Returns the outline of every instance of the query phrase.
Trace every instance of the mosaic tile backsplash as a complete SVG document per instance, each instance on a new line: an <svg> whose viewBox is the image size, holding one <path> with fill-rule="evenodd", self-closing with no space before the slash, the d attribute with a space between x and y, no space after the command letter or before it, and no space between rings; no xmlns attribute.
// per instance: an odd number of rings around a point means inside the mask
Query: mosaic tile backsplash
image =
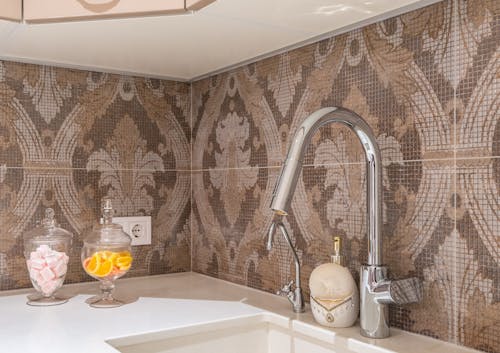
<svg viewBox="0 0 500 353"><path fill-rule="evenodd" d="M99 200L104 196L112 197L118 215L151 215L153 219L153 245L134 248L136 262L130 276L192 270L273 293L294 275L292 256L282 238L276 237L273 251L265 250L265 237L273 216L269 209L271 195L290 141L299 124L311 113L324 106L345 106L365 118L376 134L383 154L383 230L384 258L393 277L418 276L424 281L425 299L419 304L391 308L391 324L396 327L489 352L500 353L500 2L493 0L448 0L190 84L0 61L0 290L30 287L24 262L21 235L41 220L45 207L53 207L60 224L75 234L67 282L92 280L82 271L79 258L83 234L99 216ZM285 222L299 251L305 285L313 268L329 259L334 235L342 236L348 266L355 276L367 256L365 174L362 149L353 133L339 126L325 126L316 134L308 150L290 215Z"/></svg>
<svg viewBox="0 0 500 353"><path fill-rule="evenodd" d="M101 197L107 196L112 199L117 215L152 215L152 245L134 247L134 265L129 275L133 276L190 270L190 230L189 226L190 204L190 84L163 81L0 61L0 223L2 231L0 237L0 290L31 286L23 256L22 233L36 225L43 217L45 208L53 207L60 225L75 234L66 283L92 280L83 270L79 260L84 234L99 218Z"/></svg>
<svg viewBox="0 0 500 353"><path fill-rule="evenodd" d="M489 352L500 352L500 10L500 1L469 1L448 0L193 83L192 218L193 270L274 293L294 275L292 256L282 238L276 235L274 249L269 253L265 247L266 233L273 217L269 209L271 195L291 138L299 125L309 114L322 107L341 106L351 109L367 120L378 137L383 156L384 203L383 222L384 259L394 277L419 276L425 285L425 298L421 303L391 308L391 324L396 327ZM348 265L356 277L367 256L365 174L362 150L355 135L339 126L326 126L314 137L305 159L305 165L292 205L292 214L286 219L303 265L303 283L307 283L313 268L329 259L334 234L343 237Z"/></svg>

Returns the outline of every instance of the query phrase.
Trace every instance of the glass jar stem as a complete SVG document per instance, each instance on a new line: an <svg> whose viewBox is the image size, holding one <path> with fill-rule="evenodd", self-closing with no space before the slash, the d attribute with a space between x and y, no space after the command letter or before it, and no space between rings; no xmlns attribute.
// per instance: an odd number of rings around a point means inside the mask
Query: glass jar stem
<svg viewBox="0 0 500 353"><path fill-rule="evenodd" d="M103 280L105 281L101 281L100 287L102 294L102 299L111 301L113 300L112 293L115 287L115 286L112 281L107 280Z"/></svg>

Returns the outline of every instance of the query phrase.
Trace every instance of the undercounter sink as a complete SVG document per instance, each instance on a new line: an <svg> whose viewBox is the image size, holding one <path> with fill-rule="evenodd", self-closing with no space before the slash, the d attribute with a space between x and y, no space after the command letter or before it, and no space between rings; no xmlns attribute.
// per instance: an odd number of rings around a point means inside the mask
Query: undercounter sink
<svg viewBox="0 0 500 353"><path fill-rule="evenodd" d="M437 352L431 342L412 348L411 344L404 344L401 350L388 349L376 345L377 341L373 344L347 337L336 335L332 330L326 330L271 313L263 313L242 318L217 321L173 329L161 332L107 340L108 344L123 353L264 353L386 353L403 352L407 353L420 352ZM396 346L400 345L396 341Z"/></svg>
<svg viewBox="0 0 500 353"><path fill-rule="evenodd" d="M354 351L338 348L332 349L332 345L318 339L300 335L294 331L288 318L267 314L262 314L248 317L202 324L152 334L109 340L108 343L123 353L235 353L287 353L291 352L302 353L316 352L321 353L345 353Z"/></svg>
<svg viewBox="0 0 500 353"><path fill-rule="evenodd" d="M208 323L158 333L107 341L122 353L186 353L205 352L232 353L236 352L243 353L253 353L286 352L290 344L291 336L287 327L282 325L273 323L259 315L246 318Z"/></svg>

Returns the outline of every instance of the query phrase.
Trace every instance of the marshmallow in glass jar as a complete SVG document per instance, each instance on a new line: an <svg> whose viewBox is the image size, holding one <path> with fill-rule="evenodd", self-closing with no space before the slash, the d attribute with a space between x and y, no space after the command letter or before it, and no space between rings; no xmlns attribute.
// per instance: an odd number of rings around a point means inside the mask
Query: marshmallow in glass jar
<svg viewBox="0 0 500 353"><path fill-rule="evenodd" d="M67 271L69 259L68 253L70 249L72 237L71 233L57 226L54 216L54 209L48 208L45 212L45 217L42 222L41 225L24 234L24 251L30 279L37 293L28 296L28 305L39 306L57 305L67 302L66 298L57 296L55 293L63 284Z"/></svg>

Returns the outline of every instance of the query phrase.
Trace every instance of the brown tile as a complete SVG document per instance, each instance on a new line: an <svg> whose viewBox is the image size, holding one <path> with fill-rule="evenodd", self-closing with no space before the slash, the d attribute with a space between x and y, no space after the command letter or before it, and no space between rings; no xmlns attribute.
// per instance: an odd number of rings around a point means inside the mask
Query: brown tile
<svg viewBox="0 0 500 353"><path fill-rule="evenodd" d="M317 46L315 67L308 79L310 92L309 110L313 111L323 106L343 106L356 112L368 122L380 140L391 139L399 146L399 150L387 150L382 157L392 160L407 160L449 158L453 158L453 112L447 108L453 100L453 90L441 75L436 72L438 65L424 59L428 56L418 44L420 36L425 35L411 28L417 26L416 21L423 21L424 15L412 20L402 17L394 18L320 42ZM433 11L431 7L425 11Z"/></svg>
<svg viewBox="0 0 500 353"><path fill-rule="evenodd" d="M158 130L161 137L160 144L157 149L163 154L168 153L172 155L175 161L175 168L179 170L186 170L190 169L191 159L191 131L190 127L191 121L191 88L189 84L177 82L150 79L136 78L135 83L137 90L137 98L145 111L149 119L154 123L155 127L147 130L146 139L148 143L155 133L154 130ZM145 119L138 119L139 122Z"/></svg>
<svg viewBox="0 0 500 353"><path fill-rule="evenodd" d="M370 57L383 54L377 51L367 52L369 43L364 31L357 30L335 38L318 43L315 55L315 66L308 78L308 98L306 104L307 110L311 112L323 107L333 106L342 107L352 110L366 120L377 137L382 140L386 138L394 139L398 146L402 146L402 137L412 133L414 129L411 124L406 124L405 119L407 120L402 102L398 101L398 92L384 84L384 78L377 74L377 66L373 66ZM350 155L357 155L357 161L363 161L361 149L359 143L349 144L347 151ZM347 131L346 128L331 127L322 129L319 141L339 131ZM391 157L386 150L384 156L390 159L402 160L404 157L401 151ZM400 53L394 49L395 60L404 61ZM408 154L405 159L415 159L413 155ZM408 132L408 127L413 129Z"/></svg>
<svg viewBox="0 0 500 353"><path fill-rule="evenodd" d="M23 184L24 176L23 169L13 168L8 168L0 167L0 225L3 230L0 242L0 252L6 261L0 264L0 271L7 264L8 258L6 254L10 252L15 245L22 231L22 227L20 227L20 223L27 218L20 202L18 195L30 189Z"/></svg>
<svg viewBox="0 0 500 353"><path fill-rule="evenodd" d="M153 240L151 246L146 246L147 254L147 258L148 274L156 274L189 271L191 270L191 202L190 198L191 186L191 172L180 171L164 173L160 178L159 184L157 185L158 195L154 202L155 207L151 215L153 219L152 229L153 233Z"/></svg>
<svg viewBox="0 0 500 353"><path fill-rule="evenodd" d="M190 133L187 119L190 115L189 85L157 80L62 69L52 67L28 65L6 62L4 85L8 87L0 97L10 97L3 109L9 109L10 119L6 120L0 131L7 147L10 158L22 161L25 168L90 168L88 160L93 153L120 154L120 158L108 161L107 169L140 169L169 170L190 168ZM148 158L136 158L141 154L158 160L156 164ZM17 141L21 153L17 153L12 141ZM10 90L14 92L14 96L9 95Z"/></svg>
<svg viewBox="0 0 500 353"><path fill-rule="evenodd" d="M304 47L281 54L258 62L253 65L249 65L246 69L250 71L254 66L263 94L261 103L267 110L272 112L275 127L273 127L276 143L281 144L281 161L285 157L291 137L290 134L294 132L296 128L295 123L310 114L304 109L307 101L307 78L310 74L314 61L314 55L315 45L311 44ZM268 136L266 142L270 141Z"/></svg>
<svg viewBox="0 0 500 353"><path fill-rule="evenodd" d="M50 207L55 210L57 219L61 226L74 234L67 283L92 280L81 270L80 253L86 232L97 222L100 212L100 199L105 196L111 196L117 214L125 216L147 214L152 216L152 246L133 247L135 262L129 276L185 271L190 269L190 252L189 247L190 235L189 220L190 204L189 200L190 184L190 172L166 172L151 176L155 179L145 182L136 190L115 188L118 184L106 184L98 173L94 171L87 172L83 170L38 170L23 170L19 189L11 191L14 203L2 210L2 228L14 227L13 231L4 232L4 238L0 240L2 247L1 255L5 258L6 266L2 268L2 290L30 286L24 266L22 234L36 225L43 217L45 208ZM9 184L1 184L5 189Z"/></svg>
<svg viewBox="0 0 500 353"><path fill-rule="evenodd" d="M484 253L489 263L498 265L500 258L498 232L500 225L499 202L500 182L499 171L497 167L499 162L499 158L488 158L484 159L473 159L457 160L458 192L458 197L457 226L464 226L464 231L469 230L476 235L475 240L468 245L477 244L472 248L477 252Z"/></svg>
<svg viewBox="0 0 500 353"><path fill-rule="evenodd" d="M410 276L418 276L424 283L424 297L421 303L402 306L391 306L391 324L406 330L449 341L454 341L453 325L455 312L450 309L453 304L451 296L454 292L453 270L455 251L447 246L454 227L454 202L455 178L453 171L454 160L446 161L419 161L405 163L404 169L392 176L391 188L385 190L385 198L387 218L384 224L385 236L384 256L389 267L392 278L402 278Z"/></svg>
<svg viewBox="0 0 500 353"><path fill-rule="evenodd" d="M207 108L206 104L205 104L209 97L210 97L211 89L215 83L211 78L205 78L201 80L196 81L191 84L192 99L192 116L190 120L190 124L192 136L197 136L198 128L206 108Z"/></svg>
<svg viewBox="0 0 500 353"><path fill-rule="evenodd" d="M459 237L457 243L457 271L456 275L459 280L456 284L456 293L454 305L459 308L456 313L457 317L457 339L459 343L487 352L498 352L499 347L498 334L498 316L500 312L500 307L498 301L498 275L493 279L481 273L482 272L479 264L475 258L475 252L467 246L467 242L463 237Z"/></svg>
<svg viewBox="0 0 500 353"><path fill-rule="evenodd" d="M467 345L486 352L498 352L500 347L499 332L500 298L499 283L500 279L498 263L492 259L487 250L478 238L478 231L473 224L475 220L471 212L466 212L462 218L457 223L458 230L450 241L456 250L455 269L455 292L453 305L456 309L457 340L460 344Z"/></svg>
<svg viewBox="0 0 500 353"><path fill-rule="evenodd" d="M489 352L500 352L499 330L500 304L500 292L499 288L500 276L499 264L500 259L498 234L500 230L499 177L499 171L495 167L499 162L498 158L473 160L469 159L457 161L457 177L458 181L457 204L457 232L455 241L456 253L456 282L457 331L457 340L462 344Z"/></svg>
<svg viewBox="0 0 500 353"><path fill-rule="evenodd" d="M77 98L86 82L91 72L86 71L58 68L57 67L7 62L4 62L5 75L5 82L16 91L16 98L20 105L17 110L22 115L28 115L32 120L33 124L39 132L46 129L53 130L60 126L67 116L72 113L77 102Z"/></svg>
<svg viewBox="0 0 500 353"><path fill-rule="evenodd" d="M457 50L459 83L457 89L457 105L458 109L457 120L457 157L481 157L500 156L500 129L498 109L498 93L500 89L500 62L499 58L500 34L500 7L496 1L482 1L476 4L472 2L463 2L459 8L459 15L462 19L461 24L466 30L459 31L460 43L457 43Z"/></svg>
<svg viewBox="0 0 500 353"><path fill-rule="evenodd" d="M18 112L14 103L15 90L5 83L0 72L0 113L3 117L0 121L0 168L14 167L18 167L22 166L22 150L23 146L19 142L16 137L16 123ZM0 71L2 71L2 67L0 67ZM0 65L2 65L1 60Z"/></svg>
<svg viewBox="0 0 500 353"><path fill-rule="evenodd" d="M196 121L194 128L196 136L193 146L193 169L226 168L243 168L263 166L275 166L280 164L282 159L282 148L279 141L277 127L275 123L273 113L262 99L262 90L256 77L251 75L245 67L220 76L215 79L195 85L193 95L198 98L202 93L197 91L198 87L209 84L209 92L203 95L204 105L201 111L195 112Z"/></svg>
<svg viewBox="0 0 500 353"><path fill-rule="evenodd" d="M415 272L424 279L425 297L422 303L392 310L392 315L403 319L403 328L475 348L486 352L498 352L497 330L498 324L498 266L496 238L492 233L496 235L499 222L498 215L497 194L491 160L457 160L457 171L450 174L456 185L450 192L451 200L446 208L432 237L415 261ZM430 196L424 199L431 201Z"/></svg>
<svg viewBox="0 0 500 353"><path fill-rule="evenodd" d="M221 170L199 171L193 172L193 227L193 269L210 275L240 283L249 283L262 289L272 291L277 287L274 275L268 276L276 272L266 269L270 266L275 266L267 258L264 235L270 225L272 214L269 208L271 191L280 169L274 168L252 168L237 170ZM255 285L259 278L262 282L260 286Z"/></svg>
<svg viewBox="0 0 500 353"><path fill-rule="evenodd" d="M409 91L408 99L415 121L422 124L421 129L428 128L430 133L435 129L439 129L440 134L430 141L432 147L437 148L448 143L443 139L448 137L453 144L453 131L448 135L442 135L446 127L453 128L454 120L453 106L454 98L454 90L457 84L455 75L457 64L455 55L458 43L455 42L454 24L460 21L456 11L457 1L443 1L408 13L390 20L394 23L392 27L398 29L394 33L402 33L402 39L392 35L392 40L402 41L401 45L411 53L414 64L407 68L407 75L413 83L413 90ZM384 21L380 23L385 29L388 21ZM442 117L442 119L432 121L431 117ZM447 116L447 121L443 118Z"/></svg>
<svg viewBox="0 0 500 353"><path fill-rule="evenodd" d="M143 79L133 79L124 77L119 79L112 89L118 92L114 95L107 97L108 92L103 88L103 92L97 91L107 109L103 111L98 119L88 117L82 112L82 119L87 119L88 123L77 126L77 139L81 142L76 148L72 160L72 166L76 168L98 169L107 168L134 169L149 169L158 171L179 169L186 170L190 168L190 135L187 119L189 112L189 105L182 98L178 101L168 94L175 94L176 90L167 83L162 81ZM107 160L95 163L90 162L91 156L107 155L115 158L103 158ZM187 96L188 91L182 93Z"/></svg>

